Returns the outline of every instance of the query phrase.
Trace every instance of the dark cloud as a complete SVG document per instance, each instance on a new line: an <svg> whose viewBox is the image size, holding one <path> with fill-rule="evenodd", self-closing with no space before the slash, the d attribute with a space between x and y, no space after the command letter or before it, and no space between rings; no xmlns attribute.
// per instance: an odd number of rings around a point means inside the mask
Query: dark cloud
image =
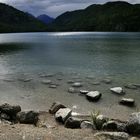
<svg viewBox="0 0 140 140"><path fill-rule="evenodd" d="M63 12L86 8L88 6L95 3L104 3L108 1L110 1L108 0L0 0L0 2L6 3L11 5L19 9L27 12L32 13L32 14L38 16L36 15L44 14L44 13L49 15L55 17L63 13ZM123 0L132 3L140 3L140 0ZM117 1L115 0L110 0L111 1Z"/></svg>

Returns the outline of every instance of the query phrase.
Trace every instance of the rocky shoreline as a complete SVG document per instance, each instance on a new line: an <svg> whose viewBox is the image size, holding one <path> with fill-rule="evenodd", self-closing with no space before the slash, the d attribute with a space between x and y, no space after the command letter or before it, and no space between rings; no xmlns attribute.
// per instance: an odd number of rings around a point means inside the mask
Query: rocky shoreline
<svg viewBox="0 0 140 140"><path fill-rule="evenodd" d="M127 121L123 121L110 118L107 117L103 115L98 112L92 112L90 116L88 115L83 115L76 112L73 112L73 110L58 102L54 102L50 108L49 111L38 112L34 111L22 111L20 106L19 105L15 105L15 106L7 104L7 103L0 105L0 117L1 121L0 126L0 131L2 131L6 124L6 126L10 129L9 133L13 131L15 129L21 126L26 125L23 127L31 128L29 127L33 126L33 131L38 131L41 135L41 130L43 133L38 139L34 137L30 140L39 140L52 140L59 139L57 136L55 139L55 133L51 138L48 134L48 129L51 134L57 128L57 132L58 134L62 134L61 139L64 139L65 135L65 134L60 131L65 131L69 132L73 131L77 131L77 135L75 133L73 137L76 140L78 140L77 136L78 134L79 136L79 131L83 133L84 134L81 134L83 138L85 137L90 140L91 138L97 140L106 140L104 139L111 140L136 140L140 138L140 112L132 113ZM10 140L14 138L13 137L12 134L10 139L7 138L6 140ZM26 139L23 135L22 137L23 140ZM88 131L88 135L84 133ZM2 139L0 136L1 140L4 140L4 136ZM7 133L7 130L5 130L5 134ZM16 134L13 136L15 137L18 135ZM3 136L4 132L1 132ZM66 140L70 138L65 138ZM67 136L69 135L71 134L67 134ZM62 130L59 129L61 128Z"/></svg>

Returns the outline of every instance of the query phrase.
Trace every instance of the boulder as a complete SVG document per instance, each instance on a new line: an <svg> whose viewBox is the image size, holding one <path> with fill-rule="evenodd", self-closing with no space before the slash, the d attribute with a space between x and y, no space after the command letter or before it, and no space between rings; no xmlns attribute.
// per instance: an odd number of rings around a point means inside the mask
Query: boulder
<svg viewBox="0 0 140 140"><path fill-rule="evenodd" d="M134 106L135 102L135 100L131 98L122 98L120 102L119 103L123 105L132 106Z"/></svg>
<svg viewBox="0 0 140 140"><path fill-rule="evenodd" d="M127 120L126 128L128 132L128 133L133 134L140 134L140 112L135 112L137 113L132 113L130 116L128 122Z"/></svg>
<svg viewBox="0 0 140 140"><path fill-rule="evenodd" d="M82 121L80 125L80 128L83 129L95 129L95 126L89 121Z"/></svg>
<svg viewBox="0 0 140 140"><path fill-rule="evenodd" d="M96 129L100 130L101 129L102 129L103 124L107 122L107 121L110 119L103 115L99 115L96 117L95 126L96 124Z"/></svg>
<svg viewBox="0 0 140 140"><path fill-rule="evenodd" d="M71 85L74 87L78 87L76 88L81 87L83 86L80 82L76 82Z"/></svg>
<svg viewBox="0 0 140 140"><path fill-rule="evenodd" d="M58 110L55 114L55 119L59 122L65 123L66 120L71 116L72 110L68 108L62 108Z"/></svg>
<svg viewBox="0 0 140 140"><path fill-rule="evenodd" d="M120 132L127 132L126 127L126 122L118 122L117 125L117 131Z"/></svg>
<svg viewBox="0 0 140 140"><path fill-rule="evenodd" d="M37 112L32 111L28 111L26 112L19 112L17 115L17 119L20 123L27 124L32 124L36 125L38 121L38 119L39 113Z"/></svg>
<svg viewBox="0 0 140 140"><path fill-rule="evenodd" d="M124 93L123 89L121 88L123 87L113 87L115 88L110 88L110 90L114 93L118 94L119 95L123 95Z"/></svg>
<svg viewBox="0 0 140 140"><path fill-rule="evenodd" d="M0 107L0 111L3 113L5 113L10 116L14 116L19 112L21 111L21 107L18 105L13 106L6 103L4 105L3 103Z"/></svg>
<svg viewBox="0 0 140 140"><path fill-rule="evenodd" d="M81 122L83 120L78 119L80 118L69 117L66 121L64 125L65 125L66 128L72 128L73 129L80 128Z"/></svg>
<svg viewBox="0 0 140 140"><path fill-rule="evenodd" d="M80 90L80 93L85 95L86 94L90 91L84 90Z"/></svg>
<svg viewBox="0 0 140 140"><path fill-rule="evenodd" d="M116 121L109 121L105 123L104 123L102 128L103 130L112 131L117 131L117 127L118 129Z"/></svg>
<svg viewBox="0 0 140 140"><path fill-rule="evenodd" d="M90 92L86 94L87 99L91 101L97 101L101 98L102 94L98 91L90 91Z"/></svg>
<svg viewBox="0 0 140 140"><path fill-rule="evenodd" d="M11 117L5 113L1 113L0 116L1 121L2 120L6 120L11 121Z"/></svg>
<svg viewBox="0 0 140 140"><path fill-rule="evenodd" d="M54 102L50 108L49 111L49 113L54 114L61 108L66 108L64 105L58 102Z"/></svg>
<svg viewBox="0 0 140 140"><path fill-rule="evenodd" d="M99 132L95 134L94 135L95 139L104 140L128 140L129 136L127 133L123 132Z"/></svg>

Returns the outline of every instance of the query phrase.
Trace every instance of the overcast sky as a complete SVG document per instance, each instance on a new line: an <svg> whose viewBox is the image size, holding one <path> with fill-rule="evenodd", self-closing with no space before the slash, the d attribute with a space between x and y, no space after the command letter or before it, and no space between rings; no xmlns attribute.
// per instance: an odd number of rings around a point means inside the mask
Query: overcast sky
<svg viewBox="0 0 140 140"><path fill-rule="evenodd" d="M0 2L5 3L6 3L15 7L19 9L30 13L36 16L40 15L41 14L46 14L50 16L55 17L67 11L71 11L73 10L86 8L88 6L92 4L99 3L101 4L110 1L117 1L115 0L0 0ZM126 1L132 3L140 3L140 0L123 0L121 1Z"/></svg>

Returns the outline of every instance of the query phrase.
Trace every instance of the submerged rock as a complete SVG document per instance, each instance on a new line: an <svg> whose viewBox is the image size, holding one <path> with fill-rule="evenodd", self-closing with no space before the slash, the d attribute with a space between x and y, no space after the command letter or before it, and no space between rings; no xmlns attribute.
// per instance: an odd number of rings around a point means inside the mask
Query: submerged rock
<svg viewBox="0 0 140 140"><path fill-rule="evenodd" d="M112 82L112 80L110 79L103 79L102 82L106 84L111 84Z"/></svg>
<svg viewBox="0 0 140 140"><path fill-rule="evenodd" d="M113 87L115 88L110 88L110 90L114 93L118 94L119 95L123 95L124 93L123 88L121 87Z"/></svg>
<svg viewBox="0 0 140 140"><path fill-rule="evenodd" d="M132 84L138 88L140 88L140 84Z"/></svg>
<svg viewBox="0 0 140 140"><path fill-rule="evenodd" d="M68 108L62 108L58 110L55 114L55 119L59 122L65 123L66 120L71 116L72 110Z"/></svg>
<svg viewBox="0 0 140 140"><path fill-rule="evenodd" d="M131 98L122 98L120 102L119 103L123 105L132 106L134 106L135 102L135 100Z"/></svg>
<svg viewBox="0 0 140 140"><path fill-rule="evenodd" d="M19 112L17 115L17 119L20 123L27 124L32 124L36 125L37 121L38 123L38 119L39 113L37 112L32 111L29 111L25 112Z"/></svg>
<svg viewBox="0 0 140 140"><path fill-rule="evenodd" d="M80 82L76 82L71 85L74 87L78 87L76 88L81 87L83 86Z"/></svg>
<svg viewBox="0 0 140 140"><path fill-rule="evenodd" d="M135 112L137 113L132 113L130 116L128 122L127 120L126 128L128 132L128 133L133 134L140 134L140 112Z"/></svg>
<svg viewBox="0 0 140 140"><path fill-rule="evenodd" d="M54 102L50 108L49 111L49 113L54 114L61 108L65 108L67 107L62 104L58 102Z"/></svg>
<svg viewBox="0 0 140 140"><path fill-rule="evenodd" d="M80 93L85 95L86 94L90 91L84 90L80 90Z"/></svg>
<svg viewBox="0 0 140 140"><path fill-rule="evenodd" d="M128 140L129 136L127 133L123 132L99 132L95 134L94 133L94 137L100 140Z"/></svg>
<svg viewBox="0 0 140 140"><path fill-rule="evenodd" d="M49 85L49 88L57 88L57 85L53 84Z"/></svg>
<svg viewBox="0 0 140 140"><path fill-rule="evenodd" d="M29 82L33 79L29 78L19 78L18 80L22 82Z"/></svg>
<svg viewBox="0 0 140 140"><path fill-rule="evenodd" d="M90 84L95 85L100 85L100 82L93 82Z"/></svg>
<svg viewBox="0 0 140 140"><path fill-rule="evenodd" d="M97 101L101 98L102 94L98 91L90 91L90 92L86 94L87 99L91 101Z"/></svg>
<svg viewBox="0 0 140 140"><path fill-rule="evenodd" d="M53 82L50 80L42 80L42 83L45 84L51 84Z"/></svg>
<svg viewBox="0 0 140 140"><path fill-rule="evenodd" d="M74 80L68 80L67 83L69 84L73 84L74 82Z"/></svg>
<svg viewBox="0 0 140 140"><path fill-rule="evenodd" d="M77 92L75 88L74 87L70 87L68 90L69 93L76 93Z"/></svg>
<svg viewBox="0 0 140 140"><path fill-rule="evenodd" d="M138 88L136 86L132 84L127 84L129 85L125 85L125 88L132 89L136 90Z"/></svg>

